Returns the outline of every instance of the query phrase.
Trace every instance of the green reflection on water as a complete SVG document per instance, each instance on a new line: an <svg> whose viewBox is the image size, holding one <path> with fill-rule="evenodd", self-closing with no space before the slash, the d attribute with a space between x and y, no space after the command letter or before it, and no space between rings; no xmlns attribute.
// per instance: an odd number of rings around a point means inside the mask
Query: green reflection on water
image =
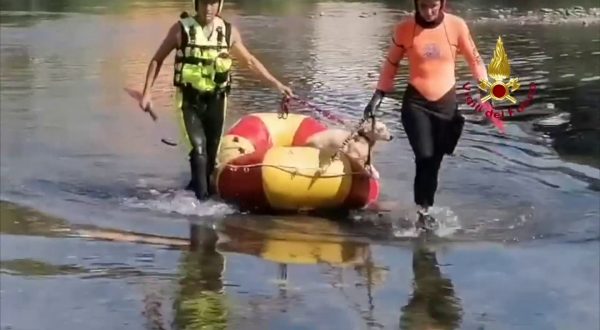
<svg viewBox="0 0 600 330"><path fill-rule="evenodd" d="M175 317L175 323L178 329L186 330L205 329L225 329L227 325L228 309L225 295L223 293L222 273L225 265L225 259L216 249L217 235L212 229L191 225L190 230L190 247L189 251L184 252L180 266L179 290L174 303Z"/></svg>

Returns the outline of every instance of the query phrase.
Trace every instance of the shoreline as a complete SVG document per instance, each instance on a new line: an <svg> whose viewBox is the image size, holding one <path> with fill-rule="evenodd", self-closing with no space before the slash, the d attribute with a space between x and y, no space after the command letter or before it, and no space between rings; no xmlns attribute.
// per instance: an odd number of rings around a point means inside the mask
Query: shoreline
<svg viewBox="0 0 600 330"><path fill-rule="evenodd" d="M526 12L520 11L516 8L503 8L481 9L453 10L449 13L458 15L464 18L468 23L477 24L497 23L504 24L533 25L578 25L587 26L600 24L600 7L585 8L581 6L574 6L567 8L556 8L558 9L542 8L534 11L530 10ZM361 18L368 18L373 16L377 16L377 12L363 12L358 15ZM398 10L395 12L401 16L409 16L413 15L414 11L402 10ZM309 15L309 19L318 16L332 16L321 11L318 15Z"/></svg>
<svg viewBox="0 0 600 330"><path fill-rule="evenodd" d="M516 8L494 9L489 10L489 17L484 16L472 20L472 23L480 24L483 23L499 23L512 24L517 23L520 25L548 25L577 24L587 26L600 23L600 8L593 7L586 9L581 6L572 6L574 7L553 9L547 8L542 8L535 11L530 10L525 13L518 12Z"/></svg>

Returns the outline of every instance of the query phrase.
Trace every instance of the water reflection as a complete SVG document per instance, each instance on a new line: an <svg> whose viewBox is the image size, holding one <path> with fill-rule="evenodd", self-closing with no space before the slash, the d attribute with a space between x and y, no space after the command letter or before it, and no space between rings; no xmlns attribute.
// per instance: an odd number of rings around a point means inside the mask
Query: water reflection
<svg viewBox="0 0 600 330"><path fill-rule="evenodd" d="M63 219L52 217L32 209L20 206L16 204L4 201L0 201L0 234L17 235L26 235L50 237L64 236L64 232L68 231L69 225L67 221Z"/></svg>
<svg viewBox="0 0 600 330"><path fill-rule="evenodd" d="M334 272L336 268L352 268L362 280L356 288L364 287L366 306L358 306L362 318L369 327L382 328L384 323L377 320L377 304L390 302L380 301L373 288L385 284L388 269L379 265L374 261L370 244L353 235L345 226L331 221L300 217L294 218L251 219L246 217L234 217L220 224L216 229L196 224L190 224L190 251L183 259L180 295L176 309L178 324L182 329L186 326L213 325L218 328L226 325L228 312L227 299L223 294L223 273L226 264L222 253L241 253L254 256L279 265L276 275L279 281L279 304L282 312L294 310L285 286L290 265L323 266ZM457 329L461 327L462 308L454 290L451 280L442 273L434 250L430 248L424 240L414 242L412 265L413 277L413 291L408 301L399 311L400 329ZM356 304L340 278L338 283L331 283L352 303ZM385 286L397 285L388 282Z"/></svg>
<svg viewBox="0 0 600 330"><path fill-rule="evenodd" d="M222 254L217 251L216 246L218 237L215 231L208 227L191 224L190 229L190 241L189 250L183 253L180 269L179 289L174 303L175 315L175 323L178 329L203 329L207 327L214 329L226 329L228 314L227 303L223 294L223 280L222 276L225 265L225 260Z"/></svg>
<svg viewBox="0 0 600 330"><path fill-rule="evenodd" d="M12 275L27 276L52 276L65 275L84 274L88 272L85 268L69 265L55 265L45 262L29 259L15 259L11 260L0 260L0 273Z"/></svg>
<svg viewBox="0 0 600 330"><path fill-rule="evenodd" d="M166 316L172 315L176 329L225 328L259 328L260 322L281 318L300 318L313 312L298 300L319 305L326 296L351 310L332 310L331 320L322 314L306 322L307 327L317 322L344 322L344 317L359 318L359 323L371 328L398 327L402 329L459 329L463 324L462 304L451 280L438 262L436 241L412 240L412 293L401 289L410 285L408 269L411 260L402 256L408 248L403 241L400 246L372 245L363 225L346 224L325 219L299 216L286 218L231 215L214 226L191 221L187 228L188 237L173 237L88 226L77 226L4 202L0 204L3 235L55 236L60 235L102 241L162 247L181 251L179 265L176 270L162 275L158 270L165 266L155 265L148 269L131 261L113 263L108 260L90 260L71 265L37 260L27 253L1 263L2 273L17 276L56 276L75 275L81 279L106 278L136 278L149 283L165 280L175 284L175 288L166 294L173 297L172 313L165 311L165 300L158 294L156 285L150 285L144 294L144 315L154 329L167 329ZM80 256L80 261L97 254L101 250L90 249ZM271 291L273 278L277 279L276 292ZM317 270L317 278L303 277ZM251 318L244 316L247 310L255 311ZM387 253L400 258L384 258ZM294 283L289 286L288 274ZM452 273L466 273L454 269Z"/></svg>
<svg viewBox="0 0 600 330"><path fill-rule="evenodd" d="M437 261L436 252L428 247L422 240L418 240L414 247L413 251L412 268L414 277L413 284L413 292L407 304L401 308L400 329L459 329L461 324L462 316L462 309L459 298L456 295L451 280L443 275Z"/></svg>
<svg viewBox="0 0 600 330"><path fill-rule="evenodd" d="M213 229L203 225L192 223L190 227L190 252L184 259L183 274L181 296L196 303L180 303L176 313L181 327L185 323L221 326L227 314L226 300L223 296L223 281L222 274L225 262L221 253L239 253L256 257L278 266L272 276L278 280L278 295L272 298L277 301L280 312L293 312L296 299L301 292L288 292L288 275L293 275L288 265L302 265L306 267L324 267L325 272L337 273L336 269L347 268L353 269L363 280L361 281L366 288L369 306L362 309L368 311L362 316L366 323L378 324L373 313L375 309L372 292L375 286L382 285L385 279L386 268L377 266L372 260L370 244L352 237L341 224L322 219L302 216L285 218L230 216ZM212 301L212 311L208 313L199 312L205 304L196 301ZM344 291L342 279L337 279L332 285ZM260 281L268 281L268 275ZM240 265L230 265L232 269ZM184 306L197 306L188 309ZM201 319L207 315L213 317ZM271 304L264 301L265 306Z"/></svg>
<svg viewBox="0 0 600 330"><path fill-rule="evenodd" d="M589 164L600 169L600 147L597 142L600 138L600 113L597 106L600 105L600 83L599 81L574 84L555 84L553 96L562 98L561 105L571 113L569 125L566 129L558 130L554 130L550 127L540 130L546 133L553 138L552 145L557 152L563 159L583 164ZM600 65L596 70L596 74L600 73Z"/></svg>
<svg viewBox="0 0 600 330"><path fill-rule="evenodd" d="M350 240L340 224L317 218L307 217L266 218L230 217L219 227L219 233L224 241L219 244L219 249L225 252L237 252L255 256L271 262L283 264L303 264L307 265L323 263L335 266L361 265L365 263L370 253L368 244L355 240Z"/></svg>

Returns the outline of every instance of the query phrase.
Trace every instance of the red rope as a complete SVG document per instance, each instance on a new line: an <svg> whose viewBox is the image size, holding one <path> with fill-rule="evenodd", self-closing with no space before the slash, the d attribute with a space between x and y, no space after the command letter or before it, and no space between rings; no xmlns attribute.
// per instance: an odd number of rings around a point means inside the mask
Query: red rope
<svg viewBox="0 0 600 330"><path fill-rule="evenodd" d="M287 116L289 113L291 107L291 103L294 101L320 114L324 117L332 121L342 125L346 125L346 122L334 114L330 111L323 109L319 106L315 105L307 100L300 98L296 96L290 97L285 95L282 99L279 114L280 112L280 117Z"/></svg>

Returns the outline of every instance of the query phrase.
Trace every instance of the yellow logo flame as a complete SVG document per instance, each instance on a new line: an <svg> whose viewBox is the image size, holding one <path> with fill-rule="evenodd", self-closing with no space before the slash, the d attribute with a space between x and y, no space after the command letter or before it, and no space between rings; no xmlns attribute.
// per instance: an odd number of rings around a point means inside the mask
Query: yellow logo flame
<svg viewBox="0 0 600 330"><path fill-rule="evenodd" d="M497 41L493 56L491 61L488 67L488 72L490 76L496 80L502 80L508 78L510 75L510 67L508 57L504 49L503 42L500 36Z"/></svg>
<svg viewBox="0 0 600 330"><path fill-rule="evenodd" d="M520 85L517 78L510 78L506 84L502 81L510 77L510 69L509 60L503 45L502 39L499 35L492 59L488 67L488 73L490 77L494 79L493 84L487 80L481 80L478 87L489 94L482 98L480 102L484 103L490 99L501 101L506 99L514 104L517 100L510 94L518 89Z"/></svg>

